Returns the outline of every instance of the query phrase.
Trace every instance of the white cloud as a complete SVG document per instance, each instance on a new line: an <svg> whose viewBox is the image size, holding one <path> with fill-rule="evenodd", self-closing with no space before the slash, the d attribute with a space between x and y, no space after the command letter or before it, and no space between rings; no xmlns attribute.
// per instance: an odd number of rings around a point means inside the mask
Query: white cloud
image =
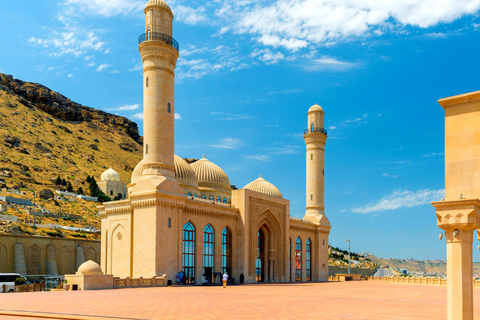
<svg viewBox="0 0 480 320"><path fill-rule="evenodd" d="M127 69L129 70L127 71L134 72L138 71L143 70L143 65L141 62L139 63L132 68L131 69Z"/></svg>
<svg viewBox="0 0 480 320"><path fill-rule="evenodd" d="M143 112L139 113L137 113L130 116L131 119L138 120L143 120L144 116Z"/></svg>
<svg viewBox="0 0 480 320"><path fill-rule="evenodd" d="M265 161L270 161L270 156L266 155L246 155L244 156L246 159L253 160L262 161L267 162Z"/></svg>
<svg viewBox="0 0 480 320"><path fill-rule="evenodd" d="M351 209L352 212L366 214L374 212L379 212L404 208L410 208L422 205L429 204L433 201L438 201L442 198L444 198L445 190L441 189L437 190L422 189L417 191L401 190L396 190L376 202L368 204L365 206Z"/></svg>
<svg viewBox="0 0 480 320"><path fill-rule="evenodd" d="M211 145L211 147L227 149L237 149L245 144L240 139L230 138L223 138L219 143L215 145Z"/></svg>
<svg viewBox="0 0 480 320"><path fill-rule="evenodd" d="M67 9L75 12L79 12L83 13L87 15L98 15L108 17L116 16L121 15L127 15L140 12L145 8L146 1L140 0L65 0L64 4Z"/></svg>
<svg viewBox="0 0 480 320"><path fill-rule="evenodd" d="M183 23L192 25L196 25L201 23L205 23L209 21L205 13L205 7L200 7L195 9L181 5L173 7L173 11L175 12L176 20Z"/></svg>
<svg viewBox="0 0 480 320"><path fill-rule="evenodd" d="M421 156L422 158L426 158L438 156L444 156L444 153L436 153L435 152L431 153L425 154Z"/></svg>
<svg viewBox="0 0 480 320"><path fill-rule="evenodd" d="M408 26L427 28L443 23L449 23L463 16L477 13L480 8L480 0L408 0L404 1L392 0L370 0L366 1L350 0L277 0L272 2L262 1L241 1L221 0L222 8L216 11L216 15L228 22L227 27L235 33L251 35L259 43L265 46L278 47L283 47L293 52L305 48L309 45L333 45L342 41L348 41L354 38L377 37L389 32L401 32Z"/></svg>
<svg viewBox="0 0 480 320"><path fill-rule="evenodd" d="M174 114L174 119L177 120L178 120L182 119L181 115L177 113Z"/></svg>
<svg viewBox="0 0 480 320"><path fill-rule="evenodd" d="M106 69L110 66L108 63L104 63L106 64L99 65L96 70L98 72L104 71Z"/></svg>
<svg viewBox="0 0 480 320"><path fill-rule="evenodd" d="M269 95L284 94L288 94L299 93L303 91L303 89L285 89L285 90L270 92L266 94Z"/></svg>
<svg viewBox="0 0 480 320"><path fill-rule="evenodd" d="M383 176L386 177L398 178L400 176L398 175L394 175L387 173L383 173Z"/></svg>
<svg viewBox="0 0 480 320"><path fill-rule="evenodd" d="M133 104L129 105L124 105L119 107L113 110L122 111L130 111L135 110L139 108L140 108L140 104Z"/></svg>
<svg viewBox="0 0 480 320"><path fill-rule="evenodd" d="M236 114L221 112L212 112L209 114L217 117L216 121L217 120L226 121L243 120L252 119L253 117L249 115L245 114Z"/></svg>
<svg viewBox="0 0 480 320"><path fill-rule="evenodd" d="M69 78L72 78L73 76L73 74L71 73L70 74L69 73L67 77Z"/></svg>
<svg viewBox="0 0 480 320"><path fill-rule="evenodd" d="M334 58L326 56L318 59L313 59L305 62L300 65L306 71L314 72L321 71L346 71L360 66L360 64L353 63L349 62L341 61Z"/></svg>

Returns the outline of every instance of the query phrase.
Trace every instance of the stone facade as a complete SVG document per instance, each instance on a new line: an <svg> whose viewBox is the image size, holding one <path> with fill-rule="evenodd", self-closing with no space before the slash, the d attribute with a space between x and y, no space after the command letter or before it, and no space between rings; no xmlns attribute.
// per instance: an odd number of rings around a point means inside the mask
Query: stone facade
<svg viewBox="0 0 480 320"><path fill-rule="evenodd" d="M17 235L5 235L0 235L0 273L15 272L27 275L63 275L69 273L74 273L79 265L87 260L100 261L100 241L92 240L63 239L58 238Z"/></svg>

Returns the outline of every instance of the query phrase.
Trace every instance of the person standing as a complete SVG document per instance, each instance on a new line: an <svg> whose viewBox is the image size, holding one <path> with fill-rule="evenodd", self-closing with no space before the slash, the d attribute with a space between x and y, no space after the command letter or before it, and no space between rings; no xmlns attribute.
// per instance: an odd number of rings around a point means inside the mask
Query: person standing
<svg viewBox="0 0 480 320"><path fill-rule="evenodd" d="M228 279L229 277L227 273L228 272L225 272L222 277L223 284L223 288L226 288Z"/></svg>

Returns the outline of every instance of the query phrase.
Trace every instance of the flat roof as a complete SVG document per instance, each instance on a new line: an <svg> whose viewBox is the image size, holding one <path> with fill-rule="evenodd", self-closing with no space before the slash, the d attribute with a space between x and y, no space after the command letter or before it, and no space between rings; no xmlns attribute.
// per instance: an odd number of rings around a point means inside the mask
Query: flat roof
<svg viewBox="0 0 480 320"><path fill-rule="evenodd" d="M480 91L476 91L472 92L459 95L449 97L438 100L438 102L445 110L445 108L465 103L469 102L480 101Z"/></svg>

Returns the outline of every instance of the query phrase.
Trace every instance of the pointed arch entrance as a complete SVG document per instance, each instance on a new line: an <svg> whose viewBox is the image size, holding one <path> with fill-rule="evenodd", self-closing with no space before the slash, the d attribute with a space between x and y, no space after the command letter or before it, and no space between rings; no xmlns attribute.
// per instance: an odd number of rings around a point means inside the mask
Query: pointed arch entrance
<svg viewBox="0 0 480 320"><path fill-rule="evenodd" d="M281 261L280 255L281 251L279 246L280 236L280 230L272 221L267 219L258 227L256 234L256 247L255 272L255 278L256 282L273 282L280 280L281 271L280 269L281 263L278 261Z"/></svg>

